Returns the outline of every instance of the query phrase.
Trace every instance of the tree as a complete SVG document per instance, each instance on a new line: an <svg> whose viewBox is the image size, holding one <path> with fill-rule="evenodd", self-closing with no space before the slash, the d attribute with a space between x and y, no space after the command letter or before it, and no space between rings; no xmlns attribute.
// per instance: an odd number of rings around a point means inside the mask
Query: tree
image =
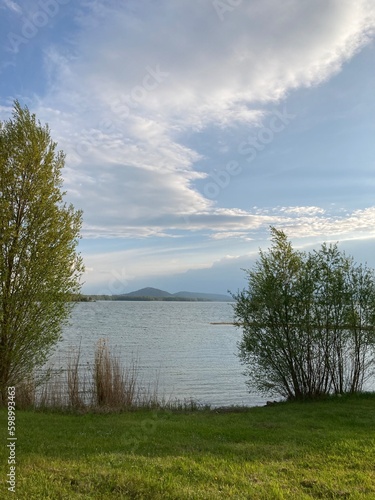
<svg viewBox="0 0 375 500"><path fill-rule="evenodd" d="M0 358L0 390L2 402L5 402L7 386L16 384L32 373L35 368L44 364L61 335L61 329L70 312L71 296L80 290L80 278L83 271L82 259L76 251L81 228L82 214L64 201L65 192L61 192L62 184L61 172L65 162L64 153L56 151L56 144L51 139L48 126L43 127L29 111L15 101L12 118L0 124Z"/></svg>
<svg viewBox="0 0 375 500"><path fill-rule="evenodd" d="M272 247L266 252L260 251L260 258L252 270L247 270L249 288L233 295L236 301L234 308L237 327L243 327L243 337L239 345L239 356L249 376L249 386L261 392L277 394L288 399L298 399L313 398L330 393L359 392L375 364L375 271L354 263L353 259L340 252L337 246L323 244L320 250L309 253L299 252L293 249L284 232L271 227Z"/></svg>

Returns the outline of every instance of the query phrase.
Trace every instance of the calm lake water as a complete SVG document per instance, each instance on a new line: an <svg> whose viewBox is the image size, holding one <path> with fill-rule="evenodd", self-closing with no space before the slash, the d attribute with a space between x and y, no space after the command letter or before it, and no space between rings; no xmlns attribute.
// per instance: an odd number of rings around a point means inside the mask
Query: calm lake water
<svg viewBox="0 0 375 500"><path fill-rule="evenodd" d="M120 355L125 366L133 360L137 360L141 379L145 385L152 384L158 379L158 394L167 398L183 400L192 398L202 404L209 404L213 406L240 405L252 406L265 404L265 398L249 393L246 384L246 378L242 373L244 368L237 357L237 343L241 337L241 331L230 325L211 325L212 322L233 322L233 312L231 304L214 302L125 302L99 301L94 303L78 303L74 309L69 326L64 328L63 337L54 358L62 361L76 347L81 346L81 363L92 362L97 341L103 337L108 343L113 354Z"/></svg>

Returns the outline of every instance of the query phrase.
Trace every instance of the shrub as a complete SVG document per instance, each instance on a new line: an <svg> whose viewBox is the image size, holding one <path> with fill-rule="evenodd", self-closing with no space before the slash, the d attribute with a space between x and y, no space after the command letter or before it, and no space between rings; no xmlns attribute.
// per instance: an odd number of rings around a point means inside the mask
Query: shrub
<svg viewBox="0 0 375 500"><path fill-rule="evenodd" d="M374 271L364 266L355 264L352 258L339 251L338 246L323 244L320 250L310 253L300 252L293 249L284 232L271 227L272 245L268 252L260 251L260 257L252 270L247 270L248 288L232 296L237 300L234 307L237 326L243 327L243 338L239 345L239 355L249 377L249 386L263 393L277 394L288 399L298 399L313 398L328 394L354 393L362 390L364 383L371 375L375 359L375 278Z"/></svg>

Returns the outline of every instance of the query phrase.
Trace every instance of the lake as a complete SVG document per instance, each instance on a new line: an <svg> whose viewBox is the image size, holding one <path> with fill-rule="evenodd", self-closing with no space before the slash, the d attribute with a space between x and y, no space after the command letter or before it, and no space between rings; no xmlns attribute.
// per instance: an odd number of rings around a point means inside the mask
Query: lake
<svg viewBox="0 0 375 500"><path fill-rule="evenodd" d="M91 303L78 303L74 308L69 326L64 327L62 340L53 359L62 362L73 349L81 346L81 363L92 362L97 341L102 338L106 339L113 354L120 355L124 365L129 365L136 359L143 384L153 383L158 380L158 395L175 400L193 399L199 403L214 406L243 405L251 406L262 405L267 401L264 397L249 393L246 384L246 378L242 373L244 369L237 356L237 342L241 339L242 331L231 325L212 325L213 322L233 322L233 311L231 303L209 302L150 302L100 301Z"/></svg>

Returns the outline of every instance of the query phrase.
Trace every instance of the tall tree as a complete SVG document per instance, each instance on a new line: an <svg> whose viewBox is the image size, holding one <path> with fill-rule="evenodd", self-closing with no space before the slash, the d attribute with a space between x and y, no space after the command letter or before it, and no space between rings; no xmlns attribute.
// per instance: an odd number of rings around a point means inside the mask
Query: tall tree
<svg viewBox="0 0 375 500"><path fill-rule="evenodd" d="M0 362L0 391L3 404L7 386L17 384L45 362L61 335L61 329L70 312L72 294L79 293L83 264L80 255L76 252L82 221L82 213L64 202L61 171L65 162L65 154L56 150L56 143L51 140L49 128L40 124L27 108L15 101L12 118L0 124Z"/></svg>

